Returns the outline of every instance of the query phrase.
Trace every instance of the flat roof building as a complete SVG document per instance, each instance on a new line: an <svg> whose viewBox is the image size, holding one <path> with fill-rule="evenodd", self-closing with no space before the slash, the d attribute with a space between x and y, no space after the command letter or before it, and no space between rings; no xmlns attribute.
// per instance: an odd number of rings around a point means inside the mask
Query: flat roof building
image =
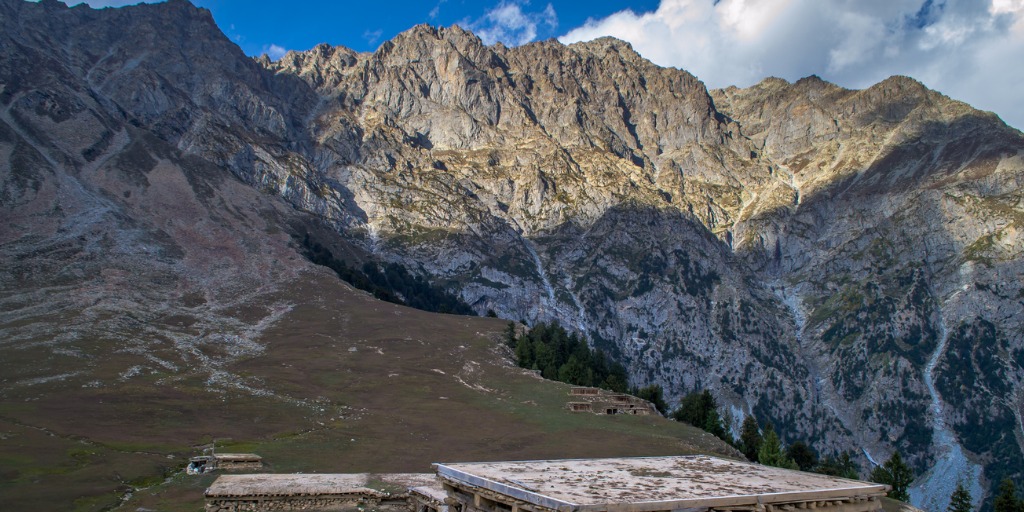
<svg viewBox="0 0 1024 512"><path fill-rule="evenodd" d="M799 509L813 509L831 512L869 512L882 509L880 499L889 490L888 486L705 456L673 456L662 457L622 458L435 464L435 469L449 497L448 503L463 512L657 512L702 511L787 511Z"/></svg>
<svg viewBox="0 0 1024 512"><path fill-rule="evenodd" d="M329 511L361 511L367 509L383 512L446 512L435 475L429 474L364 474L256 474L220 476L205 492L206 512L229 512L246 511L255 512L289 510Z"/></svg>
<svg viewBox="0 0 1024 512"><path fill-rule="evenodd" d="M259 455L248 453L222 453L218 454L198 456L190 458L190 462L186 470L188 474L202 474L217 470L225 470L229 471L244 470L257 470L263 467L262 459Z"/></svg>

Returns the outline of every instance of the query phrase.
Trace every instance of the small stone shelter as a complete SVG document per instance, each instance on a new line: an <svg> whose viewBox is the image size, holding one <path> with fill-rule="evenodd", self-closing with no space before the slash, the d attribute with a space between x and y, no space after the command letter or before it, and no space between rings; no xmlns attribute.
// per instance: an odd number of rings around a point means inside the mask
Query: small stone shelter
<svg viewBox="0 0 1024 512"><path fill-rule="evenodd" d="M217 470L234 471L247 471L258 470L263 467L262 457L258 455L249 453L222 453L219 454L199 456L190 458L190 462L187 468L188 474L202 474Z"/></svg>
<svg viewBox="0 0 1024 512"><path fill-rule="evenodd" d="M659 414L654 406L648 401L627 394L617 393L598 388L588 387L571 387L569 394L571 398L566 407L573 412L584 412L605 415L625 414L636 415L646 415Z"/></svg>
<svg viewBox="0 0 1024 512"><path fill-rule="evenodd" d="M381 512L447 512L436 478L431 474L246 474L246 475L221 475L205 492L206 512L256 512L290 510L327 511L355 511L368 509Z"/></svg>

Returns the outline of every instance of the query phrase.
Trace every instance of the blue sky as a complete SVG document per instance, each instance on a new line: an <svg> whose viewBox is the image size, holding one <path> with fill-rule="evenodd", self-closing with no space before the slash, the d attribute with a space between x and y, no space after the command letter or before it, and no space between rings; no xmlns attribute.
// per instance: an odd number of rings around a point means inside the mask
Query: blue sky
<svg viewBox="0 0 1024 512"><path fill-rule="evenodd" d="M458 24L475 32L488 44L500 41L509 46L555 37L566 44L608 35L629 41L640 54L659 65L687 69L711 87L750 86L771 75L792 81L813 74L848 88L865 88L894 74L908 75L951 97L994 112L1013 127L1024 127L1024 0L485 0L365 1L289 0L193 0L197 5L210 9L220 28L250 56L265 53L277 59L287 50L305 50L322 42L370 52L398 33L420 23L445 26ZM86 0L94 7L125 5L140 0ZM82 0L64 0L73 5Z"/></svg>
<svg viewBox="0 0 1024 512"><path fill-rule="evenodd" d="M349 47L358 51L373 51L383 42L414 25L422 23L444 26L459 24L495 36L508 44L522 43L527 38L539 40L560 36L570 29L584 25L588 18L598 19L626 9L644 12L656 9L659 0L595 0L584 2L564 0L517 2L450 0L402 1L297 1L293 2L242 0L193 0L196 5L210 9L222 30L248 54L253 55L268 52L273 48L304 50L322 42Z"/></svg>

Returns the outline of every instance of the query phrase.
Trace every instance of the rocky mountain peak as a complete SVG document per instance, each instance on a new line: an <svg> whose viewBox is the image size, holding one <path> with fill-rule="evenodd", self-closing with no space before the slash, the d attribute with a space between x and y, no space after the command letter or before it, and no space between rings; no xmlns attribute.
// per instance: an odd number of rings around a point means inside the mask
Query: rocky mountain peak
<svg viewBox="0 0 1024 512"><path fill-rule="evenodd" d="M591 40L569 44L569 48L585 51L597 54L604 54L610 52L614 52L620 55L623 59L637 63L641 63L652 64L635 51L630 43L614 37L608 36L604 36Z"/></svg>
<svg viewBox="0 0 1024 512"><path fill-rule="evenodd" d="M368 54L360 54L348 48L321 43L306 51L290 51L275 62L271 62L268 58L262 57L257 60L263 67L273 71L288 70L290 74L302 77L311 87L328 89L337 85L340 76L343 76L362 59L366 59Z"/></svg>
<svg viewBox="0 0 1024 512"><path fill-rule="evenodd" d="M832 93L840 92L844 89L815 75L811 75L801 78L792 84L792 88L796 90L798 94L806 96L812 100L821 99Z"/></svg>
<svg viewBox="0 0 1024 512"><path fill-rule="evenodd" d="M376 58L383 59L393 55L412 58L421 57L447 51L449 48L466 55L478 55L485 46L479 37L456 24L449 27L437 27L426 24L420 24L398 34L391 40L384 43L374 54Z"/></svg>

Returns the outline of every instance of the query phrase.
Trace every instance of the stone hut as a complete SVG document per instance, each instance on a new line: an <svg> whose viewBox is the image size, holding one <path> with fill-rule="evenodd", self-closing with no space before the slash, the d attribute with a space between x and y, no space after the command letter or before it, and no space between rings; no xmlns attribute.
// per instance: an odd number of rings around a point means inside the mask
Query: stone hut
<svg viewBox="0 0 1024 512"><path fill-rule="evenodd" d="M219 454L199 456L191 458L187 469L187 473L192 474L201 474L211 472L216 470L235 471L247 471L258 470L263 467L262 457L256 454L242 453L223 453Z"/></svg>
<svg viewBox="0 0 1024 512"><path fill-rule="evenodd" d="M205 492L206 512L263 512L286 510L331 511L353 511L369 509L380 512L447 512L447 507L439 499L441 491L433 474L249 474L245 475L222 475Z"/></svg>
<svg viewBox="0 0 1024 512"><path fill-rule="evenodd" d="M645 400L626 394L616 393L599 388L587 387L573 387L568 394L572 397L572 401L567 402L567 408L573 412L585 412L597 414L612 415L618 414L645 415L659 414L653 405Z"/></svg>

